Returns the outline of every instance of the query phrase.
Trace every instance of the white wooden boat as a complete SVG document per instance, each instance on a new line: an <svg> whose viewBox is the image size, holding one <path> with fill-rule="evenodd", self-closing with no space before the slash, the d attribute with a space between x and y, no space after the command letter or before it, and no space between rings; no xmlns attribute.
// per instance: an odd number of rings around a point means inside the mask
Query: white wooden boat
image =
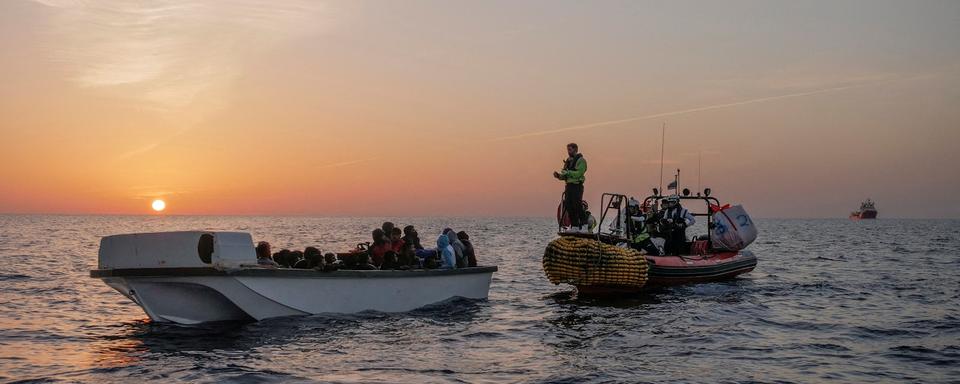
<svg viewBox="0 0 960 384"><path fill-rule="evenodd" d="M215 321L244 320L259 320L275 317L317 314L354 313L366 311L403 312L456 298L487 299L492 273L498 270L496 266L466 268L451 270L365 271L350 270L329 272L298 269L271 269L258 267L251 235L243 232L187 231L180 232L143 233L108 236L101 240L98 269L90 271L91 277L98 278L140 306L153 321L192 324Z"/></svg>

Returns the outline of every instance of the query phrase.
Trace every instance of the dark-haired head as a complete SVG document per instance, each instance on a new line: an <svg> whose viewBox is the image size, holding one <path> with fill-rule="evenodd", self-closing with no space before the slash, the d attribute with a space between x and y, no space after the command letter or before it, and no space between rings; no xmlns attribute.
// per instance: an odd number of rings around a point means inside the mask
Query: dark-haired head
<svg viewBox="0 0 960 384"><path fill-rule="evenodd" d="M269 243L265 241L260 241L256 247L256 254L258 259L271 259L271 247Z"/></svg>
<svg viewBox="0 0 960 384"><path fill-rule="evenodd" d="M327 264L331 264L335 263L337 259L337 255L335 253L331 252L327 252L324 256L325 261Z"/></svg>
<svg viewBox="0 0 960 384"><path fill-rule="evenodd" d="M465 231L461 231L457 233L457 235L458 239L462 241L465 240L469 240L469 236Z"/></svg>
<svg viewBox="0 0 960 384"><path fill-rule="evenodd" d="M289 265L293 266L296 262L304 258L304 254L303 252L298 250L293 250L295 251L290 251L290 256Z"/></svg>
<svg viewBox="0 0 960 384"><path fill-rule="evenodd" d="M381 228L386 235L387 235L391 234L394 227L395 227L394 223L387 221L382 224Z"/></svg>
<svg viewBox="0 0 960 384"><path fill-rule="evenodd" d="M282 266L289 266L292 260L291 251L287 249L281 249L274 257L274 261L275 261Z"/></svg>
<svg viewBox="0 0 960 384"><path fill-rule="evenodd" d="M310 268L318 267L318 266L322 267L324 260L323 256L319 249L315 247L309 246L304 251L304 259L306 259Z"/></svg>
<svg viewBox="0 0 960 384"><path fill-rule="evenodd" d="M372 231L372 238L374 243L376 244L380 244L387 240L385 238L385 234L386 232L382 229L376 229Z"/></svg>

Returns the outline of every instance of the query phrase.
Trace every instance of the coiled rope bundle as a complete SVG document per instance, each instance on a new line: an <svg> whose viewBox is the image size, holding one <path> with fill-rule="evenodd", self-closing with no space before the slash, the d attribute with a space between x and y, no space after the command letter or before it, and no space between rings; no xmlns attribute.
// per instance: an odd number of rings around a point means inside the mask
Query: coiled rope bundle
<svg viewBox="0 0 960 384"><path fill-rule="evenodd" d="M549 243L545 250L543 260L543 268L550 282L554 284L565 283L580 286L594 285L599 286L616 286L634 288L642 287L647 281L647 261L638 251L611 245L592 239L568 236L562 236Z"/></svg>

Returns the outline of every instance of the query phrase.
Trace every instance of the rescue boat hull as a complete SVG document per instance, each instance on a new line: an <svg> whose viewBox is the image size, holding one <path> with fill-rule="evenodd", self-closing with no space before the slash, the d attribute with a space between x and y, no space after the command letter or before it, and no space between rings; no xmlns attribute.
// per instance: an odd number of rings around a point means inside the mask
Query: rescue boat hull
<svg viewBox="0 0 960 384"><path fill-rule="evenodd" d="M647 284L640 288L620 287L612 286L580 285L576 286L579 294L589 295L627 294L640 292L653 288L667 286L727 280L752 271L756 266L758 258L750 251L743 250L738 252L723 252L700 256L646 256L648 264Z"/></svg>

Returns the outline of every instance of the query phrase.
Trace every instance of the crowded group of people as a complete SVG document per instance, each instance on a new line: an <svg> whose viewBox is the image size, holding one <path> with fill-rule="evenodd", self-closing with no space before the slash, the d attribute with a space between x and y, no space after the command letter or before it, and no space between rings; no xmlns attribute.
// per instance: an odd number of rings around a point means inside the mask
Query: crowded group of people
<svg viewBox="0 0 960 384"><path fill-rule="evenodd" d="M457 269L477 266L475 250L468 234L463 231L457 232L450 228L444 229L437 239L435 248L425 248L421 243L419 234L414 226L408 225L402 228L396 226L391 222L384 222L381 227L372 231L372 241L359 244L355 250L343 253L328 252L324 253L315 247L306 247L303 251L283 249L273 254L269 242L261 241L256 246L258 265L269 268L313 269L326 272L340 270L399 270L422 269Z"/></svg>

